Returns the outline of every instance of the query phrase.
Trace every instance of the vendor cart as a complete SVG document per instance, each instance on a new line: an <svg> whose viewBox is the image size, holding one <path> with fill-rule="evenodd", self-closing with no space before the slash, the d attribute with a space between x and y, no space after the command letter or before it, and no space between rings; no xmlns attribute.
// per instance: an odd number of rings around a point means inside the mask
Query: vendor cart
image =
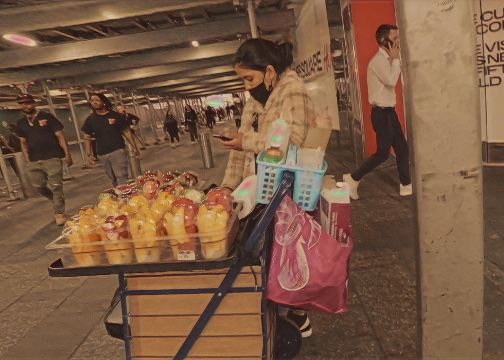
<svg viewBox="0 0 504 360"><path fill-rule="evenodd" d="M267 300L268 244L262 247L260 261L252 263L250 254L256 249L283 198L293 187L294 175L286 170L283 174L281 183L270 202L261 212L259 219L247 239L234 247L229 256L224 259L95 266L66 269L60 259L49 266L49 275L55 277L92 276L96 275L117 274L119 279L118 294L122 320L122 331L120 335L124 340L126 359L228 359L232 358L253 359L294 358L301 346L301 334L296 325L288 319L278 315L277 306Z"/></svg>

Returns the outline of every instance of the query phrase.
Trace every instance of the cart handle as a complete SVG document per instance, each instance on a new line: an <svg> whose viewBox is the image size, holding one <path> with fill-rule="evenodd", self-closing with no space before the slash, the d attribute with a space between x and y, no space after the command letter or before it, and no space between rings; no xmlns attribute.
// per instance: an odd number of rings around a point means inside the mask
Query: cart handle
<svg viewBox="0 0 504 360"><path fill-rule="evenodd" d="M245 257L240 256L235 264L232 265L208 304L175 356L174 359L179 360L185 359L194 344L201 334L225 296L229 291L245 263ZM273 218L275 213L283 199L293 185L294 181L294 174L289 171L284 171L281 182L278 188L257 224L254 230L244 245L245 251L251 251L256 245L262 234L266 229L269 223Z"/></svg>
<svg viewBox="0 0 504 360"><path fill-rule="evenodd" d="M284 171L283 173L282 180L278 188L257 224L252 233L247 240L243 248L244 250L249 252L253 250L262 235L266 230L267 226L274 217L275 213L286 194L290 191L294 182L294 173L289 171Z"/></svg>

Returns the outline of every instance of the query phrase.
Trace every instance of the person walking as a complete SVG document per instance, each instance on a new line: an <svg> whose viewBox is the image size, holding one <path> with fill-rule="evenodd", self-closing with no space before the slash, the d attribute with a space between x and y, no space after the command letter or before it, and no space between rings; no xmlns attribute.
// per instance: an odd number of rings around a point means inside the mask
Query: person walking
<svg viewBox="0 0 504 360"><path fill-rule="evenodd" d="M180 143L179 134L178 122L172 109L169 109L166 115L164 122L164 130L166 134L169 134L171 142L171 147L174 148L175 146L175 141L176 139L178 143ZM164 139L167 140L167 138Z"/></svg>
<svg viewBox="0 0 504 360"><path fill-rule="evenodd" d="M197 114L189 104L185 104L185 112L184 117L185 121L185 125L188 130L190 134L191 142L193 142L194 143L197 138Z"/></svg>
<svg viewBox="0 0 504 360"><path fill-rule="evenodd" d="M243 179L255 172L255 155L266 149L266 141L268 132L271 126L280 114L291 120L289 124L290 130L289 143L300 147L306 139L310 122L314 120L315 114L313 104L307 93L302 80L290 68L293 62L293 46L291 42L275 43L265 39L256 38L248 40L241 44L234 57L233 62L236 73L244 82L245 90L249 91L251 97L243 109L241 119L242 123L237 133L225 132L224 136L231 139L230 141L221 141L225 148L231 150L221 187L232 191L240 184ZM305 311L297 309L290 309L286 315L297 324L303 337L309 337L312 333L312 327Z"/></svg>
<svg viewBox="0 0 504 360"><path fill-rule="evenodd" d="M241 125L241 108L240 104L236 104L232 106L233 112L233 118L235 122L236 127L239 129Z"/></svg>
<svg viewBox="0 0 504 360"><path fill-rule="evenodd" d="M225 109L227 117L227 120L231 120L231 105L230 107L229 103L227 103Z"/></svg>
<svg viewBox="0 0 504 360"><path fill-rule="evenodd" d="M66 220L65 213L65 198L63 190L63 163L69 168L73 163L66 139L63 133L63 124L52 114L37 110L34 98L29 94L23 94L18 97L17 101L25 116L17 121L16 130L26 162L26 167L29 179L33 187L43 196L52 201L56 225L60 226L65 224Z"/></svg>
<svg viewBox="0 0 504 360"><path fill-rule="evenodd" d="M136 138L142 146L145 146L141 140L136 134L135 129L139 126L140 118L137 116L131 113L126 112L125 108L122 104L118 104L116 107L116 111L120 114L124 116L125 121L127 122L130 129L130 131L134 139Z"/></svg>
<svg viewBox="0 0 504 360"><path fill-rule="evenodd" d="M211 130L213 130L213 126L215 121L215 111L211 106L207 106L207 107L204 112L205 114L207 127Z"/></svg>
<svg viewBox="0 0 504 360"><path fill-rule="evenodd" d="M400 196L407 196L412 194L412 187L409 166L409 148L395 109L396 101L395 88L401 73L400 50L400 40L397 26L384 24L378 27L375 35L379 48L376 54L369 63L367 71L368 99L372 106L371 115L371 122L376 135L377 151L364 162L356 171L343 175L343 181L348 183L350 196L354 200L358 199L358 186L362 178L388 159L391 147L393 148L396 156L397 167L400 183Z"/></svg>
<svg viewBox="0 0 504 360"><path fill-rule="evenodd" d="M84 134L84 139L89 162L92 166L98 159L105 172L112 182L113 187L126 183L128 179L128 156L125 147L124 137L132 147L134 151L134 156L139 156L139 151L133 138L129 125L122 115L112 110L112 105L109 99L102 93L91 94L90 103L93 113L87 117L81 129ZM93 154L91 146L91 141L92 137L96 137L97 159Z"/></svg>

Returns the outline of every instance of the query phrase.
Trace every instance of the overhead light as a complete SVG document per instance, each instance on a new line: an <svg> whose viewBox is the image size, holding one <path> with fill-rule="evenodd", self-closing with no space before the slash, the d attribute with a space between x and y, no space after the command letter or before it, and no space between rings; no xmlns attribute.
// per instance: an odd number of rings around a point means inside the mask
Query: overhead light
<svg viewBox="0 0 504 360"><path fill-rule="evenodd" d="M197 47L199 46L199 42L195 40L191 42L192 46Z"/></svg>
<svg viewBox="0 0 504 360"><path fill-rule="evenodd" d="M102 12L102 16L108 20L113 20L118 18L115 13L111 11L106 10Z"/></svg>
<svg viewBox="0 0 504 360"><path fill-rule="evenodd" d="M5 34L4 36L3 34L3 38L11 42L23 45L32 47L37 46L37 42L34 40L24 36L12 34Z"/></svg>

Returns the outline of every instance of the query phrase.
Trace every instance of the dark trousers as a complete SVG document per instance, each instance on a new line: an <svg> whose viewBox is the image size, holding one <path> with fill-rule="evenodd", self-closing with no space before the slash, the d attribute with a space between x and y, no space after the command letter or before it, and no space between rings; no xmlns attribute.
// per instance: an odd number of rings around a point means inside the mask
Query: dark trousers
<svg viewBox="0 0 504 360"><path fill-rule="evenodd" d="M165 131L169 134L171 139L171 143L174 143L174 140L177 140L177 142L181 142L180 141L178 133L178 124L176 123L167 123L169 124L165 124Z"/></svg>
<svg viewBox="0 0 504 360"><path fill-rule="evenodd" d="M207 116L207 126L209 129L213 129L213 125L215 121L213 118L208 118Z"/></svg>
<svg viewBox="0 0 504 360"><path fill-rule="evenodd" d="M190 135L191 141L193 141L197 140L197 127L196 123L192 124L188 124L188 127Z"/></svg>
<svg viewBox="0 0 504 360"><path fill-rule="evenodd" d="M354 180L359 181L367 174L388 159L391 147L393 148L396 155L397 168L401 185L409 185L411 181L409 170L409 149L398 118L394 108L384 108L372 107L371 120L373 128L376 134L377 148L377 152L370 157L354 172L351 175Z"/></svg>

